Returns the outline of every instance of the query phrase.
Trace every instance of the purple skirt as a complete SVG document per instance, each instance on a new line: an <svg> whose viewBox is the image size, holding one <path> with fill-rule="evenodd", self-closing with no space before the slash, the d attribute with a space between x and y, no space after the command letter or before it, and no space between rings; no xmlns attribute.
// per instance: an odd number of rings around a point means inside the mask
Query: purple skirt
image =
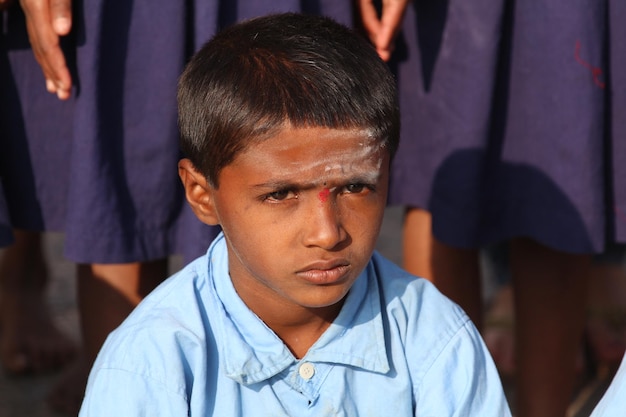
<svg viewBox="0 0 626 417"><path fill-rule="evenodd" d="M575 0L567 2L492 0L449 0L441 2L413 2L408 11L397 49L395 67L400 88L402 119L401 144L392 167L390 204L424 208L432 213L434 235L443 242L457 247L476 247L516 237L529 237L555 249L575 253L599 253L609 242L626 242L626 71L626 2L619 0Z"/></svg>
<svg viewBox="0 0 626 417"><path fill-rule="evenodd" d="M23 16L17 4L4 16L0 40L0 171L10 222L9 226L0 204L0 244L7 244L7 226L23 229L61 231L65 233L65 254L71 260L82 263L122 263L157 259L181 252L188 260L204 253L217 230L199 222L186 204L177 171L179 156L176 105L176 85L178 77L191 55L220 28L239 20L272 12L299 11L328 15L346 24L352 24L351 1L322 0L259 0L131 1L84 0L75 2L73 33L63 41L67 58L72 70L75 87L71 101L61 102L45 91L43 76L29 49Z"/></svg>

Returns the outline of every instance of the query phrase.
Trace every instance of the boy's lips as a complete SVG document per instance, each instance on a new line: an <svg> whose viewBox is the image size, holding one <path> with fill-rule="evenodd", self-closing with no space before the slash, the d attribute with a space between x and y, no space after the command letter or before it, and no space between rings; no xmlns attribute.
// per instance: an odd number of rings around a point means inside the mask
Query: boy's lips
<svg viewBox="0 0 626 417"><path fill-rule="evenodd" d="M322 285L334 284L342 280L350 269L350 263L345 260L336 260L332 261L322 261L313 263L302 269L296 272L297 275L305 280L315 284Z"/></svg>

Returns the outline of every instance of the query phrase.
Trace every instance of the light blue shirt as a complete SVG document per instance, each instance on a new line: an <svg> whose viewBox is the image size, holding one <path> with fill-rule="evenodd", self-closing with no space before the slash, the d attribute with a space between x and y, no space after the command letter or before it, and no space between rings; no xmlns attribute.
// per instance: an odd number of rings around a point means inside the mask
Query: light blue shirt
<svg viewBox="0 0 626 417"><path fill-rule="evenodd" d="M600 401L592 413L590 417L622 417L626 416L626 356L623 357L622 362L609 387Z"/></svg>
<svg viewBox="0 0 626 417"><path fill-rule="evenodd" d="M91 372L80 417L185 416L395 416L499 416L510 416L498 373L478 332L462 310L443 296L426 280L413 278L377 253L352 287L337 318L301 360L296 359L278 337L239 298L229 278L225 239L220 235L210 247L207 255L196 260L151 293L106 341Z"/></svg>

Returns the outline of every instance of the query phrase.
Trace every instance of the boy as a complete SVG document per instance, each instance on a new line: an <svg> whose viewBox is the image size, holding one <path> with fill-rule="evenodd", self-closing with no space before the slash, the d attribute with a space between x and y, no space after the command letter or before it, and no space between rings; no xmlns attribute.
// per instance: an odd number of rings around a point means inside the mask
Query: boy
<svg viewBox="0 0 626 417"><path fill-rule="evenodd" d="M398 113L394 80L369 43L330 19L292 14L261 17L226 29L204 46L189 64L179 82L179 121L185 158L178 165L190 206L204 223L221 225L223 231L206 253L154 291L109 338L94 365L81 412L81 416L209 416L300 416L305 415L344 416L510 416L496 369L476 329L463 312L422 279L416 279L373 252L386 203L389 164L398 143Z"/></svg>

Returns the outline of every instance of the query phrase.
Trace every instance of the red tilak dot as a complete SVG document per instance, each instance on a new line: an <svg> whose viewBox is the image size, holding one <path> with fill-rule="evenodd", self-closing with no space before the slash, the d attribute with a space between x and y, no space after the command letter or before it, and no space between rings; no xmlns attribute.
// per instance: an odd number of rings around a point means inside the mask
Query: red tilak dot
<svg viewBox="0 0 626 417"><path fill-rule="evenodd" d="M320 201L321 202L323 203L327 201L330 194L330 190L328 188L324 188L319 194L318 197Z"/></svg>

